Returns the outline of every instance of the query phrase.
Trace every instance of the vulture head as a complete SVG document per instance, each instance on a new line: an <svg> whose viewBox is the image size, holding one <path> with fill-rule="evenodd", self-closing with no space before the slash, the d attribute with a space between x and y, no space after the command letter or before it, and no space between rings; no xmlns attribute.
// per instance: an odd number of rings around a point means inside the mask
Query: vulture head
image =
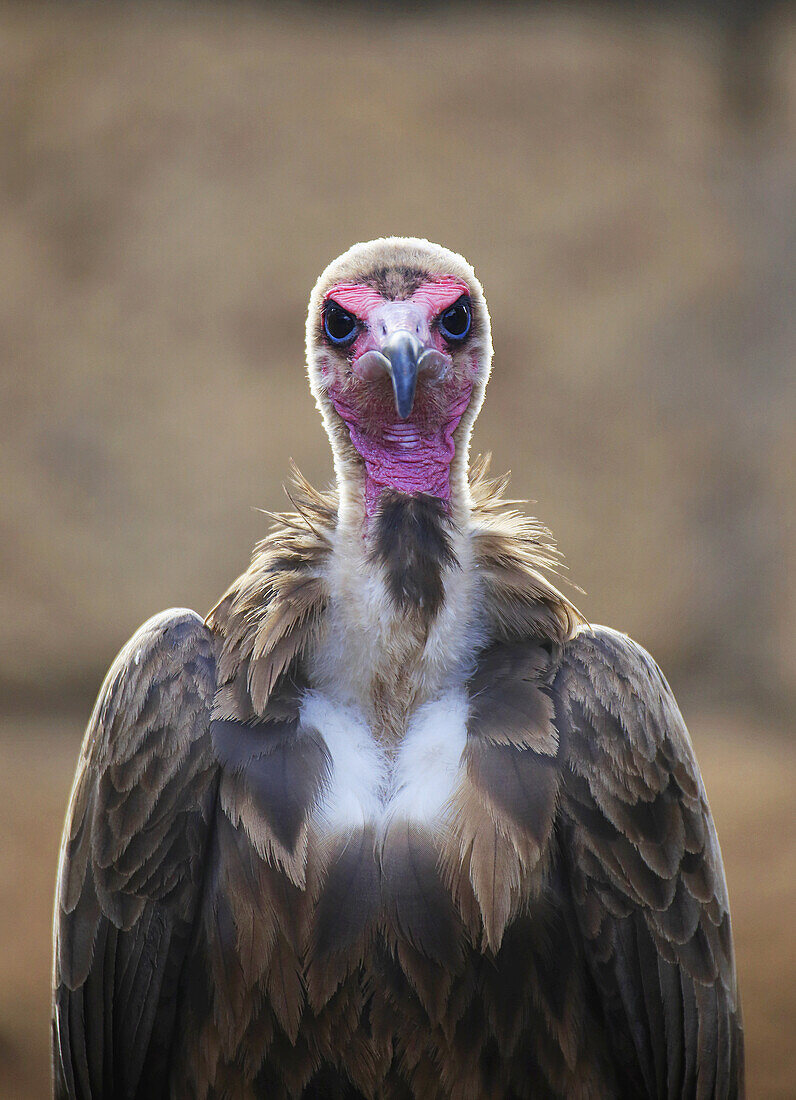
<svg viewBox="0 0 796 1100"><path fill-rule="evenodd" d="M436 497L454 521L463 519L469 506L467 475L470 432L484 395L492 354L489 316L482 288L471 267L460 255L422 239L393 237L357 244L329 265L319 278L311 295L307 326L307 361L311 387L331 441L340 496L340 521L365 525L378 510L385 492Z"/></svg>

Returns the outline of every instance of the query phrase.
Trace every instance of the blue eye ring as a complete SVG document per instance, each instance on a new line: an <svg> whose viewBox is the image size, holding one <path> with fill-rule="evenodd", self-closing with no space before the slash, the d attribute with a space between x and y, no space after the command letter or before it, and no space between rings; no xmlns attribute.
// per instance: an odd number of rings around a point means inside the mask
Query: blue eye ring
<svg viewBox="0 0 796 1100"><path fill-rule="evenodd" d="M442 336L448 341L454 343L463 341L468 335L471 329L472 321L472 310L470 297L464 293L460 298L440 314L437 323Z"/></svg>
<svg viewBox="0 0 796 1100"><path fill-rule="evenodd" d="M325 336L335 346L342 347L351 343L355 337L358 330L358 323L356 317L337 303L331 300L326 303L323 312L323 324Z"/></svg>

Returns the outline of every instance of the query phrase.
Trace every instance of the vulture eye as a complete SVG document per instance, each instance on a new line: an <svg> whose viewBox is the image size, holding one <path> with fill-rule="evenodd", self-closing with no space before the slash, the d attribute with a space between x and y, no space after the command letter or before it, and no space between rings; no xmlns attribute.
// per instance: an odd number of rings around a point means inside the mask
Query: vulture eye
<svg viewBox="0 0 796 1100"><path fill-rule="evenodd" d="M441 314L438 320L439 329L446 340L457 342L463 340L469 333L471 325L471 303L468 295L462 295L456 302Z"/></svg>
<svg viewBox="0 0 796 1100"><path fill-rule="evenodd" d="M342 346L351 342L357 332L357 322L354 316L333 301L329 301L326 305L323 312L323 321L325 334L334 345Z"/></svg>

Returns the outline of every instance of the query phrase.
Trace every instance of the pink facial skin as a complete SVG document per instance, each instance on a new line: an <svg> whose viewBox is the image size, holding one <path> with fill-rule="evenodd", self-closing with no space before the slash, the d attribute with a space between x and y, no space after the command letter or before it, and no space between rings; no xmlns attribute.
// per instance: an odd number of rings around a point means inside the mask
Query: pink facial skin
<svg viewBox="0 0 796 1100"><path fill-rule="evenodd" d="M426 493L450 502L450 466L455 450L453 435L470 401L477 365L465 352L459 352L459 361L441 380L419 377L412 410L406 421L399 419L388 375L374 381L357 378L356 362L365 352L380 349L379 334L385 312L394 311L399 325L412 316L422 328L422 343L448 355L453 351L434 324L437 316L470 290L467 285L451 276L423 283L407 301L390 302L369 286L348 283L336 285L325 295L356 316L361 329L348 353L351 369L343 370L335 363L326 363L322 368L333 405L348 428L353 445L364 460L366 471L365 501L367 516L374 515L381 493L388 488L411 494Z"/></svg>

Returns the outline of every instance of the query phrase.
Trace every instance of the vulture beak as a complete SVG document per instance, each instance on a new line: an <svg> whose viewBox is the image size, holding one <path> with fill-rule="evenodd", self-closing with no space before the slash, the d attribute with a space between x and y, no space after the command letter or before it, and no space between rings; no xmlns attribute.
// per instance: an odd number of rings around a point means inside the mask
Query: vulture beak
<svg viewBox="0 0 796 1100"><path fill-rule="evenodd" d="M394 391L396 409L401 420L405 420L409 417L413 406L420 359L426 350L423 344L410 331L398 330L382 345L381 352L388 361L388 368Z"/></svg>
<svg viewBox="0 0 796 1100"><path fill-rule="evenodd" d="M375 380L389 374L393 388L396 410L401 420L406 420L412 411L418 377L422 375L433 381L439 381L445 376L452 362L451 357L435 347L427 316L415 304L404 301L387 302L369 318L372 341L370 348L362 353L353 363L354 372L363 380Z"/></svg>

